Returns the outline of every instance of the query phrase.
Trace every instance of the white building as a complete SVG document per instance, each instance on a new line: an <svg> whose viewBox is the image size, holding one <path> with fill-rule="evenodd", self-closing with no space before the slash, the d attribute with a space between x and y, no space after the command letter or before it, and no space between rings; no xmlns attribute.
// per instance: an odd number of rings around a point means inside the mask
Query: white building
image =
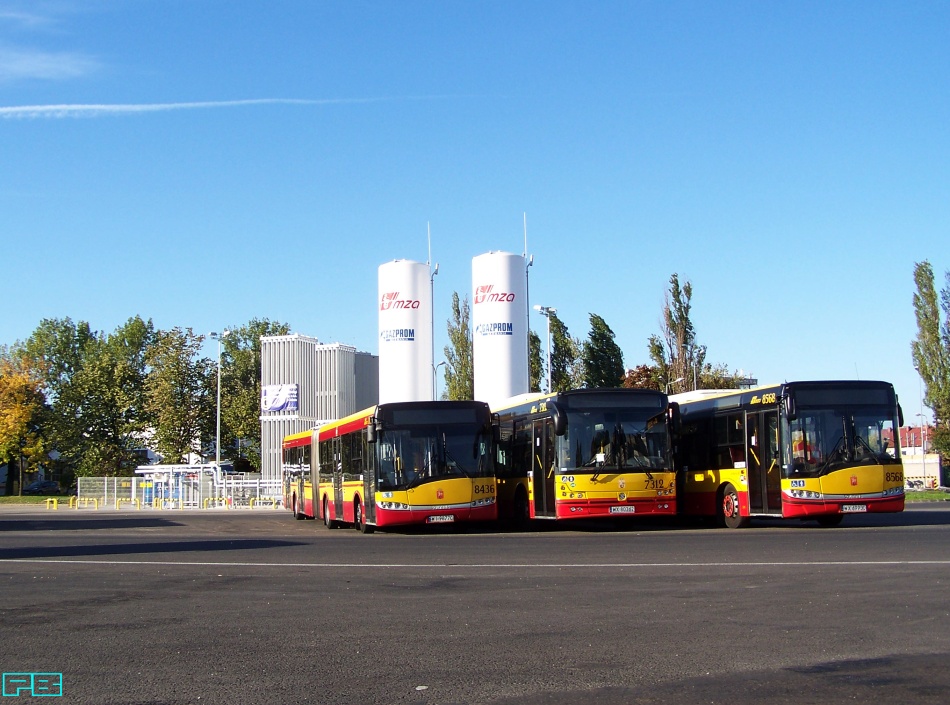
<svg viewBox="0 0 950 705"><path fill-rule="evenodd" d="M378 400L379 378L379 357L342 344L322 344L317 339L298 334L261 337L261 382L262 386L261 427L261 466L262 480L279 480L281 476L281 443L284 436L313 428L374 405Z"/></svg>

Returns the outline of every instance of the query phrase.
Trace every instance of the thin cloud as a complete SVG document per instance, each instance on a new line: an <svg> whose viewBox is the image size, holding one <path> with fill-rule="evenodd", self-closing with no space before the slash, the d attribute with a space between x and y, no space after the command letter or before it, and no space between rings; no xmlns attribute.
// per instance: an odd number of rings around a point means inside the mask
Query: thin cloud
<svg viewBox="0 0 950 705"><path fill-rule="evenodd" d="M387 98L344 99L324 99L320 100L304 99L265 98L257 99L169 103L121 104L73 104L0 107L0 118L12 119L67 118L95 117L216 108L223 108L262 105L322 105L367 103L394 100Z"/></svg>
<svg viewBox="0 0 950 705"><path fill-rule="evenodd" d="M72 53L54 53L35 50L9 49L0 48L0 82L12 81L24 79L42 79L57 80L74 78L92 73L100 68L98 62L84 55Z"/></svg>

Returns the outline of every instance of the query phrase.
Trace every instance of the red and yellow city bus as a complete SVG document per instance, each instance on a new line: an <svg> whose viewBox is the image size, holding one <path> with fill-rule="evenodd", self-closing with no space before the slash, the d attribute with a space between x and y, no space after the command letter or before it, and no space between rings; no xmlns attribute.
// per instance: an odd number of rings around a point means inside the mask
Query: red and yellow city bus
<svg viewBox="0 0 950 705"><path fill-rule="evenodd" d="M517 396L498 405L493 409L499 418L499 442L497 470L500 516L523 523L531 519L568 519L641 515L672 515L676 514L675 475L671 457L670 430L676 412L663 392L638 389L591 389Z"/></svg>
<svg viewBox="0 0 950 705"><path fill-rule="evenodd" d="M678 440L678 498L681 515L715 517L721 525L732 528L746 527L752 517L815 519L824 526L838 525L847 513L900 512L904 507L904 479L897 430L902 424L902 414L892 385L883 381L814 381L789 383L701 396L689 392L671 397L680 403L681 425Z"/></svg>
<svg viewBox="0 0 950 705"><path fill-rule="evenodd" d="M342 523L350 524L363 533L370 533L377 527L452 523L466 521L492 521L497 518L496 483L494 476L495 437L489 405L473 401L432 401L381 404L322 426L315 433L318 462L312 467L311 480L319 501L316 509L328 528L335 528Z"/></svg>
<svg viewBox="0 0 950 705"><path fill-rule="evenodd" d="M296 519L314 518L314 511L311 473L314 431L309 430L284 437L282 444L282 468L284 507L291 510Z"/></svg>

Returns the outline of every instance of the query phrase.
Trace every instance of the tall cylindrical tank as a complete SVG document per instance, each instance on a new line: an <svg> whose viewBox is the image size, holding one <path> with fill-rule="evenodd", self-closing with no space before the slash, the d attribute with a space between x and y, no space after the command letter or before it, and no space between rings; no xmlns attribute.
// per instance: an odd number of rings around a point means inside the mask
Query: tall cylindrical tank
<svg viewBox="0 0 950 705"><path fill-rule="evenodd" d="M408 260L396 260L379 266L378 271L379 381L379 402L432 400L433 392L432 325L432 310L431 279L428 265Z"/></svg>
<svg viewBox="0 0 950 705"><path fill-rule="evenodd" d="M472 325L473 339L474 395L476 400L492 403L529 391L527 296L526 261L523 256L504 252L494 251L472 258L473 284Z"/></svg>

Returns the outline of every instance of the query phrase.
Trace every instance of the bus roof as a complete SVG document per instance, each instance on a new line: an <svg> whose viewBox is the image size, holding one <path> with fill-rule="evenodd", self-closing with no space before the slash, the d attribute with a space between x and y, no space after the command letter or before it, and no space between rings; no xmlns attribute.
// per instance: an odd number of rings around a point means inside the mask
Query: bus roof
<svg viewBox="0 0 950 705"><path fill-rule="evenodd" d="M370 420L376 412L377 406L373 406L354 413L335 421L332 421L320 427L318 431L318 440L321 441L336 437L363 428L369 424Z"/></svg>
<svg viewBox="0 0 950 705"><path fill-rule="evenodd" d="M672 395L669 400L679 403L684 414L691 409L698 411L714 409L736 408L760 404L762 394L773 393L780 397L788 390L804 388L835 390L887 389L893 391L893 385L887 382L871 380L806 380L763 385L749 389L727 390L699 390Z"/></svg>
<svg viewBox="0 0 950 705"><path fill-rule="evenodd" d="M313 432L312 428L307 430L285 436L282 441L282 448L288 448L304 445L308 445L312 438Z"/></svg>
<svg viewBox="0 0 950 705"><path fill-rule="evenodd" d="M492 411L497 413L515 410L524 407L529 407L543 401L564 402L571 409L570 400L600 397L604 398L625 396L630 397L658 396L666 398L665 394L657 390L647 389L615 388L593 388L591 389L575 389L544 394L533 393L518 395L502 401L492 407Z"/></svg>

